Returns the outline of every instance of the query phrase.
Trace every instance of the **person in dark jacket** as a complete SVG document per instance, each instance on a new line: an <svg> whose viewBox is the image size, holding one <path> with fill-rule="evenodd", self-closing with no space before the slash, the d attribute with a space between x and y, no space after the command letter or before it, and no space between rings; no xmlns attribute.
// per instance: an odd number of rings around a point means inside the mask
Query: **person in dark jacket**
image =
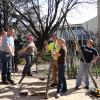
<svg viewBox="0 0 100 100"><path fill-rule="evenodd" d="M65 40L62 38L61 37L58 41L58 45L59 49L60 49L58 53L56 52L55 52L52 54L58 58L57 60L58 70L58 82L57 89L57 93L56 97L58 98L60 96L60 92L66 92L67 90L67 88L65 76L64 74L66 66L66 58L67 52Z"/></svg>
<svg viewBox="0 0 100 100"><path fill-rule="evenodd" d="M96 49L94 48L93 47L93 41L94 40L90 39L87 41L87 45L82 45L80 48L82 52L83 56L82 58L81 56L80 62L80 66L79 71L76 82L76 87L74 88L79 89L79 87L81 84L83 74L84 72L85 78L85 88L88 89L89 89L89 71L91 68L94 62L95 64L96 62L98 57L98 53Z"/></svg>

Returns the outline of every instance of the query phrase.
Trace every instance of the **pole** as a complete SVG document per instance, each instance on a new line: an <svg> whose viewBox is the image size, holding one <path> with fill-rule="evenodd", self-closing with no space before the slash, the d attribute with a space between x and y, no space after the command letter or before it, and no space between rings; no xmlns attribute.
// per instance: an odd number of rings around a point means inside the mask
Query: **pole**
<svg viewBox="0 0 100 100"><path fill-rule="evenodd" d="M26 75L23 75L19 82L17 83L20 84Z"/></svg>
<svg viewBox="0 0 100 100"><path fill-rule="evenodd" d="M51 69L52 61L51 61L48 71L48 75L47 80L46 89L45 98L48 99L49 97L48 93L50 80Z"/></svg>

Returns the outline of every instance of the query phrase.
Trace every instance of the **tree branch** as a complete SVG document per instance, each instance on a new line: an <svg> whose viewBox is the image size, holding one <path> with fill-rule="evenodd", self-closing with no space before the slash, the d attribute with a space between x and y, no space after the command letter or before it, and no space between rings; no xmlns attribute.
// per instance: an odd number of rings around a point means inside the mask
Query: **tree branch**
<svg viewBox="0 0 100 100"><path fill-rule="evenodd" d="M22 16L22 18L23 18L28 22L29 22L31 26L36 33L37 34L39 35L37 36L42 35L40 33L36 28L32 21L30 20L25 16L18 10L15 8L11 1L10 0L10 4L14 9L14 10Z"/></svg>
<svg viewBox="0 0 100 100"><path fill-rule="evenodd" d="M44 33L44 30L43 26L39 13L37 11L33 2L33 0L31 0L33 7L34 10L37 16L39 23L41 27L42 33ZM38 4L38 6L39 6L39 5ZM38 8L38 10L39 10L39 9Z"/></svg>

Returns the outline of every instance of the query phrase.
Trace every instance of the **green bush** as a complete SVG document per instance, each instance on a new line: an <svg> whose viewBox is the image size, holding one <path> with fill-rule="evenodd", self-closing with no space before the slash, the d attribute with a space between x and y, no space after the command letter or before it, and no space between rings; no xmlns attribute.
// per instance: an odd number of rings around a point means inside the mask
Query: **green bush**
<svg viewBox="0 0 100 100"><path fill-rule="evenodd" d="M45 53L42 57L43 60L47 62L49 62L52 58L50 53Z"/></svg>
<svg viewBox="0 0 100 100"><path fill-rule="evenodd" d="M51 61L52 58L50 53L41 52L41 54L37 57L36 55L35 59L35 63L36 62L39 64L43 64ZM18 64L20 64L22 65L26 63L25 62L24 58L20 58L19 56L19 58L18 61L19 59Z"/></svg>

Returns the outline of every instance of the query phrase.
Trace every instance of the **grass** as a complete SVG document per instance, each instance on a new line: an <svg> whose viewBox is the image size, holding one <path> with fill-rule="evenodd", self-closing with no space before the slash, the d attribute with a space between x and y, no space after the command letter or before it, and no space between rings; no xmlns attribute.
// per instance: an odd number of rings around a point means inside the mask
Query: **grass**
<svg viewBox="0 0 100 100"><path fill-rule="evenodd" d="M92 69L92 73L96 73L96 66L93 66ZM100 75L100 66L97 66L97 70L99 75Z"/></svg>

